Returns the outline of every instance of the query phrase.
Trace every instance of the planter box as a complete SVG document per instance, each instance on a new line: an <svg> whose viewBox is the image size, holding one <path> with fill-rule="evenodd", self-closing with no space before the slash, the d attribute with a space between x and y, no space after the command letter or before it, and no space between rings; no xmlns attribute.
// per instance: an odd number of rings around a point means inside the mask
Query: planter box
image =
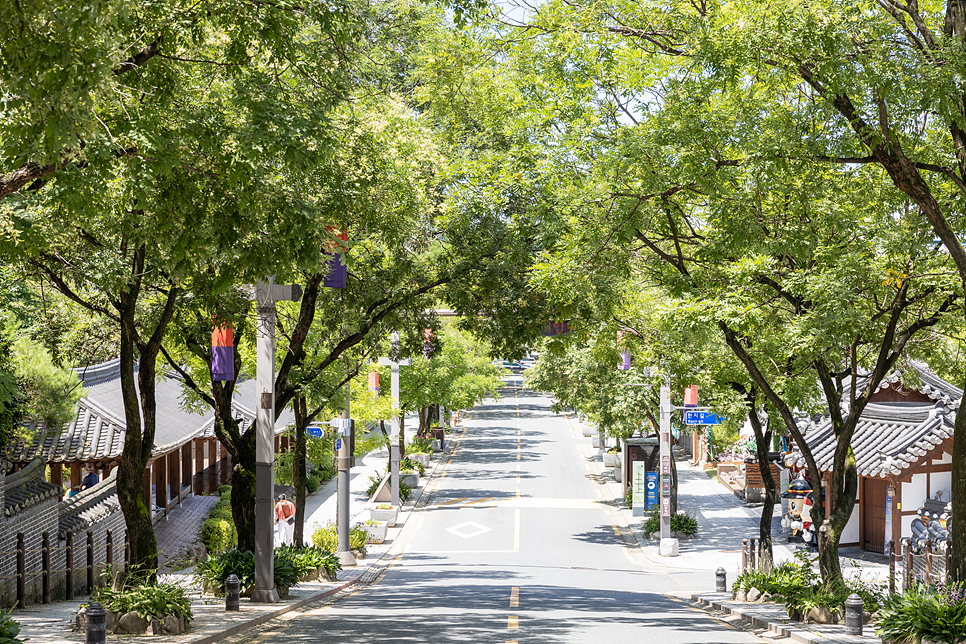
<svg viewBox="0 0 966 644"><path fill-rule="evenodd" d="M588 426L586 425L582 425L582 435L585 437L591 437L597 435L597 428Z"/></svg>
<svg viewBox="0 0 966 644"><path fill-rule="evenodd" d="M387 522L379 522L379 525L369 525L363 524L363 527L368 534L367 543L382 543L385 541L387 533Z"/></svg>
<svg viewBox="0 0 966 644"><path fill-rule="evenodd" d="M386 522L389 527L395 526L398 515L398 509L394 507L390 509L382 509L374 508L370 511L371 515L371 519L382 522Z"/></svg>
<svg viewBox="0 0 966 644"><path fill-rule="evenodd" d="M418 462L425 466L429 466L431 459L431 454L427 453L411 453L407 456L413 461Z"/></svg>
<svg viewBox="0 0 966 644"><path fill-rule="evenodd" d="M414 489L418 486L419 480L418 474L414 473L408 474L400 474L400 482L405 484L412 489Z"/></svg>
<svg viewBox="0 0 966 644"><path fill-rule="evenodd" d="M592 437L592 447L598 450L601 446L600 442L600 438L597 434Z"/></svg>
<svg viewBox="0 0 966 644"><path fill-rule="evenodd" d="M618 466L620 454L618 453L605 453L603 456L603 463L605 467L614 467Z"/></svg>
<svg viewBox="0 0 966 644"><path fill-rule="evenodd" d="M434 439L432 443L432 449L434 453L437 452L441 452L442 450L441 442L438 440Z"/></svg>
<svg viewBox="0 0 966 644"><path fill-rule="evenodd" d="M615 481L620 482L622 481L622 468L618 467L614 467L613 469L613 473L615 480Z"/></svg>

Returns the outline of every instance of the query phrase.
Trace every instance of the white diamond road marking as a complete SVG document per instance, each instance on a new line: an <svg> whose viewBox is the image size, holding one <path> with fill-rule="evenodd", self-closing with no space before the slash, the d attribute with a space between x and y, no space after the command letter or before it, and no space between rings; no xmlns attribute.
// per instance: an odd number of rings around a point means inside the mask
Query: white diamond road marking
<svg viewBox="0 0 966 644"><path fill-rule="evenodd" d="M445 529L449 532L464 539L468 539L485 533L491 531L491 529L482 525L472 521L470 521Z"/></svg>

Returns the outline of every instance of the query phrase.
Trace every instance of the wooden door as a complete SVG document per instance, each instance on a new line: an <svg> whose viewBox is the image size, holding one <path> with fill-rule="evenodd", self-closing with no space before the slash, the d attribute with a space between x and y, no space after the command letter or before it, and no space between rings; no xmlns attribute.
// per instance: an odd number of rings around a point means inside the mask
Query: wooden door
<svg viewBox="0 0 966 644"><path fill-rule="evenodd" d="M885 534L887 481L877 478L863 478L864 488L861 500L861 505L863 514L861 542L864 550L880 553L885 553L885 546L888 540Z"/></svg>

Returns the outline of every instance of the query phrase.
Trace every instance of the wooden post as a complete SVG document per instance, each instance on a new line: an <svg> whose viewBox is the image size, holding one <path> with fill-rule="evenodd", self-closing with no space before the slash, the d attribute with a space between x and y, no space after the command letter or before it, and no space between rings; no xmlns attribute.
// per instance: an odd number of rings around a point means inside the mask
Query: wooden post
<svg viewBox="0 0 966 644"><path fill-rule="evenodd" d="M926 539L925 562L925 583L927 587L932 584L932 547L933 543L931 539Z"/></svg>
<svg viewBox="0 0 966 644"><path fill-rule="evenodd" d="M71 489L74 489L80 486L82 478L81 473L81 463L77 462L72 462L70 465L70 481Z"/></svg>
<svg viewBox="0 0 966 644"><path fill-rule="evenodd" d="M17 534L17 552L16 556L17 578L17 607L23 609L26 605L26 594L25 547L25 537L23 532Z"/></svg>
<svg viewBox="0 0 966 644"><path fill-rule="evenodd" d="M748 539L742 539L741 558L741 569L743 575L747 572L748 564Z"/></svg>
<svg viewBox="0 0 966 644"><path fill-rule="evenodd" d="M59 500L63 500L63 464L59 462L54 462L49 464L51 474L50 478L52 483L60 488L59 496Z"/></svg>
<svg viewBox="0 0 966 644"><path fill-rule="evenodd" d="M94 540L92 531L88 529L87 534L87 594L89 595L93 592L95 583L94 570Z"/></svg>
<svg viewBox="0 0 966 644"><path fill-rule="evenodd" d="M106 532L106 564L109 566L113 566L113 541L112 530L108 529Z"/></svg>
<svg viewBox="0 0 966 644"><path fill-rule="evenodd" d="M194 456L194 472L192 477L193 485L193 492L197 495L206 493L205 481L203 473L205 468L204 463L204 443L203 439L195 439L193 442ZM198 481L195 482L196 476Z"/></svg>
<svg viewBox="0 0 966 644"><path fill-rule="evenodd" d="M192 472L192 460L193 456L192 452L194 442L190 441L182 445L181 449L182 487L189 487L189 493L194 494L194 484Z"/></svg>
<svg viewBox="0 0 966 644"><path fill-rule="evenodd" d="M894 595L896 590L895 577L895 566L896 562L895 549L895 542L891 539L888 546L889 548L889 594Z"/></svg>
<svg viewBox="0 0 966 644"><path fill-rule="evenodd" d="M73 534L68 532L66 544L65 558L66 578L66 600L70 601L74 599L74 577Z"/></svg>
<svg viewBox="0 0 966 644"><path fill-rule="evenodd" d="M951 539L947 539L945 543L946 547L944 553L944 583L949 583L950 579L951 555L952 543Z"/></svg>
<svg viewBox="0 0 966 644"><path fill-rule="evenodd" d="M128 572L130 569L131 553L131 545L129 537L126 532L125 535L124 565L125 572Z"/></svg>
<svg viewBox="0 0 966 644"><path fill-rule="evenodd" d="M230 457L226 448L219 443L219 453L220 457L219 462L220 477L219 478L221 486L228 484L229 478L229 471Z"/></svg>
<svg viewBox="0 0 966 644"><path fill-rule="evenodd" d="M181 502L181 456L180 447L171 452L165 457L168 465L170 490L171 501L177 501L180 508Z"/></svg>
<svg viewBox="0 0 966 644"><path fill-rule="evenodd" d="M209 494L217 492L217 464L216 460L217 442L215 439L207 439L206 444L207 455L206 462L206 486Z"/></svg>
<svg viewBox="0 0 966 644"><path fill-rule="evenodd" d="M50 555L49 532L42 532L42 604L49 604L51 601L50 572Z"/></svg>
<svg viewBox="0 0 966 644"><path fill-rule="evenodd" d="M756 564L756 539L752 537L749 541L749 568L751 572L757 571Z"/></svg>
<svg viewBox="0 0 966 644"><path fill-rule="evenodd" d="M904 592L912 588L913 584L913 556L911 539L907 537L903 539L905 546L905 559L904 563L905 575L903 590Z"/></svg>
<svg viewBox="0 0 966 644"><path fill-rule="evenodd" d="M155 505L163 511L166 516L167 500L167 487L166 464L166 459L163 457L155 461L153 465L155 490Z"/></svg>
<svg viewBox="0 0 966 644"><path fill-rule="evenodd" d="M153 512L152 493L151 495L152 487L151 488L152 480L151 465L148 465L145 470L142 476L144 501L151 517L153 518Z"/></svg>

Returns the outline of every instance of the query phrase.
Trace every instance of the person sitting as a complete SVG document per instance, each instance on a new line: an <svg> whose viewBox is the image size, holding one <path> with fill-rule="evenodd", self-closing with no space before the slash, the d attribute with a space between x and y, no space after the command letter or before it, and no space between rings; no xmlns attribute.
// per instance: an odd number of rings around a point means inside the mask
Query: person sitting
<svg viewBox="0 0 966 644"><path fill-rule="evenodd" d="M88 467L86 476L82 479L82 489L86 490L95 485L99 483L99 478L96 472L92 467Z"/></svg>

